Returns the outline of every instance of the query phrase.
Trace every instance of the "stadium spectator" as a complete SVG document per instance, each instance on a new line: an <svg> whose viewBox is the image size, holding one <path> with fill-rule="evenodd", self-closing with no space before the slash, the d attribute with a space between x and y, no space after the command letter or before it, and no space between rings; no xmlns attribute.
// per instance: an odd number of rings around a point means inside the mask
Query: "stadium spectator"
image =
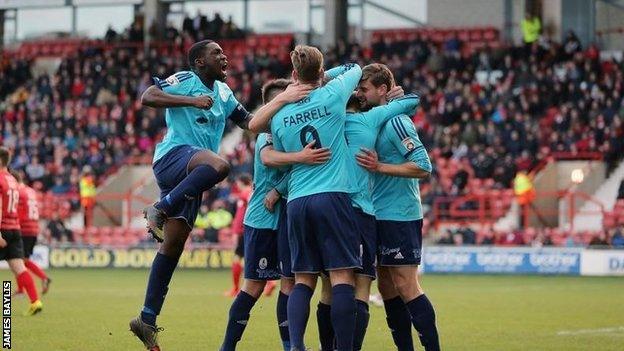
<svg viewBox="0 0 624 351"><path fill-rule="evenodd" d="M453 244L452 231L449 229L443 230L439 238L436 243L436 244L441 245L451 245Z"/></svg>
<svg viewBox="0 0 624 351"><path fill-rule="evenodd" d="M611 245L614 248L624 248L624 231L622 227L621 226L616 228L611 229L610 233L610 237Z"/></svg>
<svg viewBox="0 0 624 351"><path fill-rule="evenodd" d="M73 232L65 226L64 222L60 218L59 220L59 216L56 212L48 223L45 230L45 237L52 242L74 242Z"/></svg>
<svg viewBox="0 0 624 351"><path fill-rule="evenodd" d="M208 208L206 205L201 205L197 216L194 225L195 231L192 232L192 242L200 242L208 239L208 231L210 227L209 221ZM197 235L194 234L197 233Z"/></svg>
<svg viewBox="0 0 624 351"><path fill-rule="evenodd" d="M624 199L624 180L622 180L619 186L618 191L617 199L620 200L620 199Z"/></svg>
<svg viewBox="0 0 624 351"><path fill-rule="evenodd" d="M214 243L218 242L218 232L225 228L229 228L232 222L233 217L231 213L225 209L225 204L222 200L214 201L211 211L207 214L208 224L205 235L205 239L209 242Z"/></svg>
<svg viewBox="0 0 624 351"><path fill-rule="evenodd" d="M589 247L594 248L606 248L609 246L609 242L607 240L607 236L605 232L604 231L600 231L597 235L593 236L591 240L588 245Z"/></svg>
<svg viewBox="0 0 624 351"><path fill-rule="evenodd" d="M113 29L111 25L109 25L104 37L104 40L109 43L110 43L116 40L118 35L116 31Z"/></svg>
<svg viewBox="0 0 624 351"><path fill-rule="evenodd" d="M96 188L95 184L95 180L90 166L84 166L82 174L80 180L80 202L82 206L84 213L84 227L90 227L91 223L93 212L95 205Z"/></svg>
<svg viewBox="0 0 624 351"><path fill-rule="evenodd" d="M522 238L522 233L515 231L512 231L504 233L495 233L495 244L498 246L519 246L524 245L523 236Z"/></svg>
<svg viewBox="0 0 624 351"><path fill-rule="evenodd" d="M532 12L527 12L524 18L521 23L521 28L523 37L523 41L525 46L529 46L538 41L539 37L541 33L541 22L539 18L531 13Z"/></svg>

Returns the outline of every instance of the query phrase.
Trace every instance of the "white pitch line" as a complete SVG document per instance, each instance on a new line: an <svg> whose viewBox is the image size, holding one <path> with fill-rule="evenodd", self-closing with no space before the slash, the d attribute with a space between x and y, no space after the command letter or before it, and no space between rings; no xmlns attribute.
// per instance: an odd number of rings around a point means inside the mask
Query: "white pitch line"
<svg viewBox="0 0 624 351"><path fill-rule="evenodd" d="M624 333L624 326L620 326L616 327L612 327L592 329L567 330L559 331L555 335L562 336L574 335L593 334L601 334L616 333L620 333L620 332Z"/></svg>

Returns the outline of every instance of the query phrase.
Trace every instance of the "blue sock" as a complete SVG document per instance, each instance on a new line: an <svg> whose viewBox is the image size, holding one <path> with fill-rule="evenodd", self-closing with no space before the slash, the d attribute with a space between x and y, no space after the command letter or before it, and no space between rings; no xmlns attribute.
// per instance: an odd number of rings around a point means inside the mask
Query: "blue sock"
<svg viewBox="0 0 624 351"><path fill-rule="evenodd" d="M301 351L305 350L304 341L304 336L305 330L309 316L310 308L310 301L313 294L313 290L304 284L298 283L294 287L289 297L287 305L289 332L291 344L291 347Z"/></svg>
<svg viewBox="0 0 624 351"><path fill-rule="evenodd" d="M356 300L356 324L353 343L355 344L353 350L360 351L362 348L363 341L365 336L369 321L369 307L368 303L360 300Z"/></svg>
<svg viewBox="0 0 624 351"><path fill-rule="evenodd" d="M277 313L278 328L284 349L284 351L290 351L290 338L288 328L287 304L288 302L289 296L280 291L278 296L276 313Z"/></svg>
<svg viewBox="0 0 624 351"><path fill-rule="evenodd" d="M391 332L395 345L399 351L414 351L412 335L411 319L409 311L400 297L398 296L388 300L384 300L384 305L387 318L386 318L388 326Z"/></svg>
<svg viewBox="0 0 624 351"><path fill-rule="evenodd" d="M206 165L200 165L195 168L172 190L161 201L156 204L156 207L164 212L168 215L175 213L179 206L185 201L192 201L201 196L203 192L211 188L224 178L213 167Z"/></svg>
<svg viewBox="0 0 624 351"><path fill-rule="evenodd" d="M351 285L345 284L338 284L332 287L332 295L331 316L332 324L334 329L336 342L336 351L353 351L353 342L356 320L355 288Z"/></svg>
<svg viewBox="0 0 624 351"><path fill-rule="evenodd" d="M156 318L160 313L166 295L168 290L168 286L174 271L177 265L178 260L159 253L157 253L152 264L148 282L144 304L141 314L142 321L152 326L156 326Z"/></svg>
<svg viewBox="0 0 624 351"><path fill-rule="evenodd" d="M426 351L439 351L440 349L438 333L435 323L435 312L431 303L424 293L406 304L410 312L413 326L418 331L420 340Z"/></svg>
<svg viewBox="0 0 624 351"><path fill-rule="evenodd" d="M225 335L221 350L222 351L231 351L235 350L237 342L240 340L250 317L250 312L257 300L255 298L244 291L240 291L233 302L229 311L229 318Z"/></svg>
<svg viewBox="0 0 624 351"><path fill-rule="evenodd" d="M334 331L331 320L331 305L326 304L319 302L317 306L317 322L319 333L319 337L322 351L332 351L334 348Z"/></svg>

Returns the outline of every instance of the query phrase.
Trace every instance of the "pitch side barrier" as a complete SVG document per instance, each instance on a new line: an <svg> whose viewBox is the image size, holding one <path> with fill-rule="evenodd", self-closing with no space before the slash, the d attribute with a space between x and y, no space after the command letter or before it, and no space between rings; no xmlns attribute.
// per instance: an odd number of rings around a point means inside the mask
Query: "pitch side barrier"
<svg viewBox="0 0 624 351"><path fill-rule="evenodd" d="M466 246L457 247L451 246L430 246L425 248L422 267L424 273L487 274L571 275L619 275L624 276L624 250L606 249L602 250L578 248L548 247L544 248L520 247L488 247Z"/></svg>
<svg viewBox="0 0 624 351"><path fill-rule="evenodd" d="M624 249L594 249L554 247L542 248L521 247L427 246L424 251L422 270L425 274L499 274L611 276L624 276ZM78 246L50 247L39 245L35 247L32 259L44 268L149 268L156 253L155 247L139 247L123 248ZM186 249L180 258L179 267L193 269L218 269L230 267L233 255L231 248L202 245L195 245ZM0 262L0 268L7 268L6 262Z"/></svg>

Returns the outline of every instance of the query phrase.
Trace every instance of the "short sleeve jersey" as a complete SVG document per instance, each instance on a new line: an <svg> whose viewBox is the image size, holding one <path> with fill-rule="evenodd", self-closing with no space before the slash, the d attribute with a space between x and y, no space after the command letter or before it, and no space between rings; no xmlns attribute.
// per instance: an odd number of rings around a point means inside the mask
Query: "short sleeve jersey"
<svg viewBox="0 0 624 351"><path fill-rule="evenodd" d="M187 145L218 152L227 119L231 119L235 122L245 120L250 115L236 99L233 93L225 83L216 80L212 87L207 87L195 73L190 71L181 71L163 80L155 77L153 79L156 85L165 92L173 95L196 96L209 95L213 100L213 106L208 110L191 107L166 108L166 117L167 133L161 142L157 144L153 160L155 162L176 146Z"/></svg>

